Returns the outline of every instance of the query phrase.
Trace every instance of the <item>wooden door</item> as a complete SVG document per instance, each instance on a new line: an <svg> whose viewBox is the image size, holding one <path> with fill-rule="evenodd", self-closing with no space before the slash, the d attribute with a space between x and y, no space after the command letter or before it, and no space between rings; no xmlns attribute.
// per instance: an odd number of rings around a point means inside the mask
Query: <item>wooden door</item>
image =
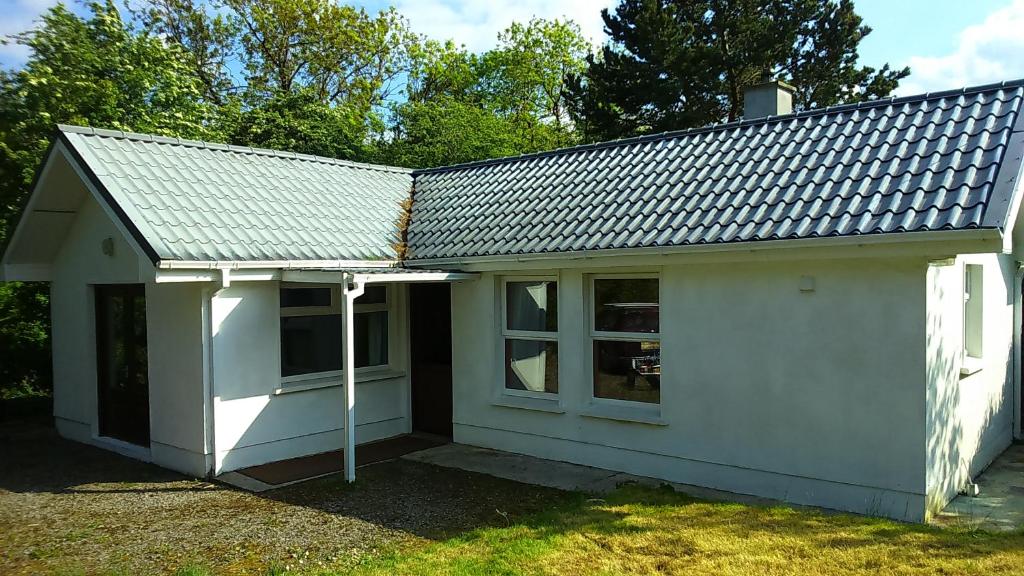
<svg viewBox="0 0 1024 576"><path fill-rule="evenodd" d="M98 418L100 435L147 447L150 441L148 389L148 373L145 286L140 284L95 286L98 387Z"/></svg>
<svg viewBox="0 0 1024 576"><path fill-rule="evenodd" d="M452 354L451 299L450 285L446 283L410 284L410 325L413 430L448 437L452 437Z"/></svg>

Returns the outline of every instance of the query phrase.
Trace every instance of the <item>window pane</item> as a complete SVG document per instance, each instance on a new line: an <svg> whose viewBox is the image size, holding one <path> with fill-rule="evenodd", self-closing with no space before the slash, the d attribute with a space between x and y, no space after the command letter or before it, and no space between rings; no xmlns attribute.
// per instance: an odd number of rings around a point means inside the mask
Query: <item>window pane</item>
<svg viewBox="0 0 1024 576"><path fill-rule="evenodd" d="M305 307L327 307L331 305L331 287L298 287L296 288L281 288L280 293L280 304L282 308Z"/></svg>
<svg viewBox="0 0 1024 576"><path fill-rule="evenodd" d="M365 289L363 295L355 299L355 304L381 304L386 303L386 287L379 285L368 285Z"/></svg>
<svg viewBox="0 0 1024 576"><path fill-rule="evenodd" d="M524 282L506 282L506 304L507 328L512 330L557 332L557 283L552 281L528 281Z"/></svg>
<svg viewBox="0 0 1024 576"><path fill-rule="evenodd" d="M642 279L627 279L594 279L594 325L597 331L659 333L659 305L658 278Z"/></svg>
<svg viewBox="0 0 1024 576"><path fill-rule="evenodd" d="M656 341L602 341L594 340L594 397L652 403L660 403L660 343Z"/></svg>
<svg viewBox="0 0 1024 576"><path fill-rule="evenodd" d="M356 368L368 366L379 366L388 364L388 313L384 311L365 313L358 313L354 315L355 352L355 364Z"/></svg>
<svg viewBox="0 0 1024 576"><path fill-rule="evenodd" d="M558 393L557 372L557 342L507 339L505 343L505 363L506 371L505 386L509 389L539 392Z"/></svg>
<svg viewBox="0 0 1024 576"><path fill-rule="evenodd" d="M981 265L967 264L965 268L964 285L964 351L969 357L982 358L983 332L983 269Z"/></svg>
<svg viewBox="0 0 1024 576"><path fill-rule="evenodd" d="M281 317L281 376L290 376L336 370L341 370L342 366L341 354L342 350L342 315L320 315L316 316Z"/></svg>

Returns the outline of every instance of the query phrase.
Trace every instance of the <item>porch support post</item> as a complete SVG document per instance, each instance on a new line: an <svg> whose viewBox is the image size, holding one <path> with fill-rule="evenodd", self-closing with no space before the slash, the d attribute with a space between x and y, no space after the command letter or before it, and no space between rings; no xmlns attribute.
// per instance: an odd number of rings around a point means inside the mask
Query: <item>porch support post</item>
<svg viewBox="0 0 1024 576"><path fill-rule="evenodd" d="M347 482L355 482L355 398L354 303L355 299L362 295L365 287L364 283L356 283L353 276L348 273L342 273L343 343L343 365L345 406L344 417L344 432L345 440L343 452L344 456L344 469Z"/></svg>

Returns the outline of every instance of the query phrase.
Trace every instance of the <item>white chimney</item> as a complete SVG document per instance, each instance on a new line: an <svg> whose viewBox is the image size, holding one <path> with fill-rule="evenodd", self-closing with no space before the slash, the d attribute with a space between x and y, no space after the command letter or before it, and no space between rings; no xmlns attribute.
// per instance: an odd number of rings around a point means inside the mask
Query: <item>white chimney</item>
<svg viewBox="0 0 1024 576"><path fill-rule="evenodd" d="M793 95L796 88L778 80L774 80L746 87L744 91L744 119L753 119L779 115L788 114L793 111Z"/></svg>

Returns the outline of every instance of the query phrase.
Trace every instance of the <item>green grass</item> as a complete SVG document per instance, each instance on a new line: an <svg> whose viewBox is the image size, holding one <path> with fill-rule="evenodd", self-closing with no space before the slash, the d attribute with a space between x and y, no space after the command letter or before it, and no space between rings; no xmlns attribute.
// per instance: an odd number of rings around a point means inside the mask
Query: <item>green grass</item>
<svg viewBox="0 0 1024 576"><path fill-rule="evenodd" d="M397 550L364 561L354 572L359 575L423 574L432 576L490 574L676 574L697 575L808 574L1024 574L1024 532L992 533L969 527L942 528L898 523L886 520L784 507L763 507L701 501L668 490L626 486L602 500L581 497L565 505L508 526L479 529L443 542L426 545L414 550Z"/></svg>

